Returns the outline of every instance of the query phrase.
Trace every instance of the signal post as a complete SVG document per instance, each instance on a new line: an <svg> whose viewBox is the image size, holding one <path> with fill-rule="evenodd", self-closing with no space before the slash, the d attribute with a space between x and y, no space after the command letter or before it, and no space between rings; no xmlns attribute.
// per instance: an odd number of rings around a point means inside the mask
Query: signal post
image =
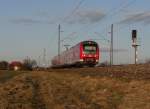
<svg viewBox="0 0 150 109"><path fill-rule="evenodd" d="M134 47L135 51L134 50L135 63L136 65L138 61L138 51L137 50L138 46L139 46L141 45L137 44L137 30L132 30L132 47Z"/></svg>

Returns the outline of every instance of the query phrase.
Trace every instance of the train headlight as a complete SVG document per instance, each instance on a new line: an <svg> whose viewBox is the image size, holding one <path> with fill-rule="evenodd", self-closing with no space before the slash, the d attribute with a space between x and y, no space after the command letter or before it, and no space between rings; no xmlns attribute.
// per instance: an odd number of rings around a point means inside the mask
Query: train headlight
<svg viewBox="0 0 150 109"><path fill-rule="evenodd" d="M84 54L84 51L82 55L83 57L87 56Z"/></svg>
<svg viewBox="0 0 150 109"><path fill-rule="evenodd" d="M14 69L16 71L19 69L18 66L15 66Z"/></svg>

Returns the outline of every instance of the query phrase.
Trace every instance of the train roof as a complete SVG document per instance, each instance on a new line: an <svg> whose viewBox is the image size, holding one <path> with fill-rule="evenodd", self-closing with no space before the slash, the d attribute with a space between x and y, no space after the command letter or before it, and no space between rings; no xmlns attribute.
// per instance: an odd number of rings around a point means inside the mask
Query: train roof
<svg viewBox="0 0 150 109"><path fill-rule="evenodd" d="M89 40L80 42L81 43L93 44L97 44L97 42Z"/></svg>
<svg viewBox="0 0 150 109"><path fill-rule="evenodd" d="M22 62L18 61L13 61L9 64L22 64Z"/></svg>

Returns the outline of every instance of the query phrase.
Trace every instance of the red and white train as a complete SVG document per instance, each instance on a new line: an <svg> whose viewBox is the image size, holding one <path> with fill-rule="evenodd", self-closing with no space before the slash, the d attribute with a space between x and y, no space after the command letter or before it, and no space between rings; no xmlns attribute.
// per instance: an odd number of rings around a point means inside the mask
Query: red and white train
<svg viewBox="0 0 150 109"><path fill-rule="evenodd" d="M97 43L93 41L83 41L81 42L76 45L72 47L68 50L63 52L58 56L55 56L52 60L52 67L58 67L79 66L79 67L82 66L95 66L99 61L100 54L99 51L99 47Z"/></svg>

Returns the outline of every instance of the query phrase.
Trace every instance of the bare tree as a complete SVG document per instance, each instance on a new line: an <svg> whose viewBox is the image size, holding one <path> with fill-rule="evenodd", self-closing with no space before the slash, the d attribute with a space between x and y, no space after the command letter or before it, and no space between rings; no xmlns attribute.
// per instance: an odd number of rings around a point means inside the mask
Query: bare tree
<svg viewBox="0 0 150 109"><path fill-rule="evenodd" d="M25 70L31 70L35 67L37 67L37 63L36 60L35 60L28 58L26 59L24 59L23 62L23 66Z"/></svg>
<svg viewBox="0 0 150 109"><path fill-rule="evenodd" d="M0 64L0 70L7 70L8 69L8 65L9 65L7 61L1 61Z"/></svg>

